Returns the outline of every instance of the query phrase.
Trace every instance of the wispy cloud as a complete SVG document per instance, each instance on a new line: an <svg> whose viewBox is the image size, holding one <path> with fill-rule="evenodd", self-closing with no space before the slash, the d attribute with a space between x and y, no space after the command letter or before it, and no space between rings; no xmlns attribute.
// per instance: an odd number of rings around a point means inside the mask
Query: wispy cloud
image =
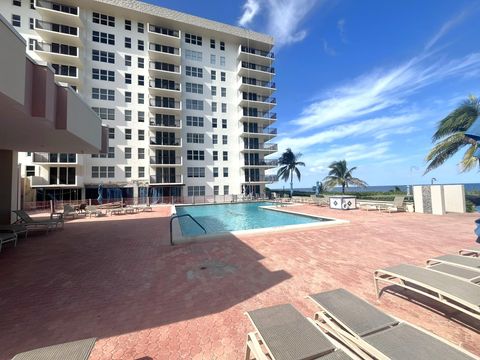
<svg viewBox="0 0 480 360"><path fill-rule="evenodd" d="M342 18L343 19L338 20L337 23L337 28L338 28L341 40L343 43L347 43L346 30L345 25L346 27L346 20Z"/></svg>
<svg viewBox="0 0 480 360"><path fill-rule="evenodd" d="M322 42L323 44L323 49L326 54L330 56L335 56L336 54L336 53L335 49L332 48L324 38Z"/></svg>
<svg viewBox="0 0 480 360"><path fill-rule="evenodd" d="M443 24L441 27L428 42L425 47L425 51L428 51L435 45L450 31L456 26L462 22L466 17L472 13L471 7L469 7L464 9L457 15Z"/></svg>
<svg viewBox="0 0 480 360"><path fill-rule="evenodd" d="M239 26L246 26L251 23L255 16L256 16L260 9L260 4L258 0L247 0L243 7L244 12L238 21Z"/></svg>

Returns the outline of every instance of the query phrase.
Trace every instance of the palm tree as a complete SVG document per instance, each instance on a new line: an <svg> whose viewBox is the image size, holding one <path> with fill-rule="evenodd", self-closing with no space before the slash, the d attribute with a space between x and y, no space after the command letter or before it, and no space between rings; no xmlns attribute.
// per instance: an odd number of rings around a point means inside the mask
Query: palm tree
<svg viewBox="0 0 480 360"><path fill-rule="evenodd" d="M290 179L290 196L294 195L293 194L293 178L295 173L300 182L301 174L298 168L300 166L305 166L305 163L298 161L302 154L299 153L295 155L289 147L281 156L278 161L280 167L277 173L277 176L286 182Z"/></svg>
<svg viewBox="0 0 480 360"><path fill-rule="evenodd" d="M438 123L436 131L432 137L433 147L427 155L426 160L428 162L425 174L441 165L461 149L468 145L468 147L460 164L460 171L463 172L473 169L477 162L473 155L477 147L476 142L472 139L465 136L467 129L473 124L480 114L480 99L471 95L459 105L459 106Z"/></svg>
<svg viewBox="0 0 480 360"><path fill-rule="evenodd" d="M324 181L324 185L328 187L341 186L343 195L345 192L345 188L351 185L361 186L363 187L368 186L366 182L352 176L352 172L357 168L355 167L348 169L347 164L345 159L341 161L336 161L332 162L329 166L330 170L328 176L325 177Z"/></svg>

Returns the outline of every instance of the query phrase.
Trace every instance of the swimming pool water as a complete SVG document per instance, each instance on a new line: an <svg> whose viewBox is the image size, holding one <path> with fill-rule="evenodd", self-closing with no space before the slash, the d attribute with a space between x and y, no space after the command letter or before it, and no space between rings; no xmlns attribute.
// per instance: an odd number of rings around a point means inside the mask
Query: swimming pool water
<svg viewBox="0 0 480 360"><path fill-rule="evenodd" d="M208 234L233 231L255 229L290 225L316 223L323 221L328 221L329 219L316 218L312 217L269 210L260 208L260 206L274 205L268 202L257 202L253 203L243 203L212 205L176 206L177 215L189 214L205 228ZM181 217L179 220L183 236L195 236L204 234L203 230L188 217Z"/></svg>

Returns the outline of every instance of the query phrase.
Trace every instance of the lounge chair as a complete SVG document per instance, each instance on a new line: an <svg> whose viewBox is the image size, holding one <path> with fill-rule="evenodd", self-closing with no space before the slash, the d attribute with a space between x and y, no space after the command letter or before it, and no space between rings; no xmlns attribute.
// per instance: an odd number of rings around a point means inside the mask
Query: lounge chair
<svg viewBox="0 0 480 360"><path fill-rule="evenodd" d="M465 256L469 256L480 257L480 247L470 246L472 247L465 248L460 250L459 253L460 255Z"/></svg>
<svg viewBox="0 0 480 360"><path fill-rule="evenodd" d="M457 255L444 255L438 257L427 260L427 265L442 264L447 264L468 269L476 269L480 271L480 260L479 258Z"/></svg>
<svg viewBox="0 0 480 360"><path fill-rule="evenodd" d="M250 320L256 330L247 335L247 346L245 359L249 360L253 354L254 359L294 360L307 359L326 359L330 360L359 359L355 355L348 350L337 343L334 344L312 321L306 318L290 304L279 305L247 312L246 315Z"/></svg>
<svg viewBox="0 0 480 360"><path fill-rule="evenodd" d="M454 276L411 265L402 264L388 268L375 271L374 276L374 283L376 292L378 298L380 296L379 287L379 282L384 282L393 285L399 286L440 302L446 305L480 320L480 287L477 285Z"/></svg>
<svg viewBox="0 0 480 360"><path fill-rule="evenodd" d="M390 212L388 213L397 212L402 212L406 211L404 200L405 200L405 196L395 196L393 203L391 206L385 206L387 207L380 209L383 211Z"/></svg>
<svg viewBox="0 0 480 360"><path fill-rule="evenodd" d="M63 217L64 219L68 217L70 217L73 219L75 219L77 215L77 213L73 207L71 205L65 204L64 206Z"/></svg>
<svg viewBox="0 0 480 360"><path fill-rule="evenodd" d="M28 236L28 232L29 230L27 226L23 224L12 224L8 225L0 225L0 233L14 233L18 236L20 235L24 235L26 239Z"/></svg>
<svg viewBox="0 0 480 360"><path fill-rule="evenodd" d="M95 344L96 340L94 337L89 339L81 340L45 347L17 354L12 360L87 360Z"/></svg>
<svg viewBox="0 0 480 360"><path fill-rule="evenodd" d="M104 216L105 214L95 206L88 205L85 207L85 211L87 215L91 218L92 215L96 216L94 217Z"/></svg>
<svg viewBox="0 0 480 360"><path fill-rule="evenodd" d="M40 227L45 228L48 233L52 229L57 229L59 224L62 224L63 229L64 223L63 218L57 218L41 220L35 220L28 215L25 211L21 210L16 210L12 211L16 214L19 219L17 223L21 224L25 224L29 228L36 228Z"/></svg>
<svg viewBox="0 0 480 360"><path fill-rule="evenodd" d="M4 232L0 233L0 253L3 245L7 243L12 242L14 243L14 246L16 246L18 237L17 237L16 233L12 232Z"/></svg>
<svg viewBox="0 0 480 360"><path fill-rule="evenodd" d="M378 205L369 203L371 204L359 204L358 207L359 209L367 211L378 211L380 209Z"/></svg>
<svg viewBox="0 0 480 360"><path fill-rule="evenodd" d="M431 270L436 271L454 276L458 278L472 282L476 284L480 284L480 270L476 269L470 269L456 266L444 263L437 263L432 265L427 265L427 268Z"/></svg>
<svg viewBox="0 0 480 360"><path fill-rule="evenodd" d="M363 300L343 289L335 290L308 296L322 309L314 315L318 325L328 333L340 339L345 343L357 347L368 355L364 358L387 359L407 359L411 360L422 359L444 359L453 360L480 359L463 349L431 333L388 315Z"/></svg>

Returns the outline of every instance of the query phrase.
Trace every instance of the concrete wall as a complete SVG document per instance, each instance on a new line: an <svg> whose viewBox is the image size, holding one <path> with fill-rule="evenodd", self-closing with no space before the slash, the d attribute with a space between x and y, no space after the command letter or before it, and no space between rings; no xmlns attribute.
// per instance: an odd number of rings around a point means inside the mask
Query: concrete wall
<svg viewBox="0 0 480 360"><path fill-rule="evenodd" d="M446 212L461 213L465 213L466 209L465 190L464 185L444 185L445 208Z"/></svg>
<svg viewBox="0 0 480 360"><path fill-rule="evenodd" d="M15 218L11 211L19 209L20 199L20 182L17 161L18 163L18 153L10 150L0 150L0 165L3 169L0 173L0 224L10 224Z"/></svg>
<svg viewBox="0 0 480 360"><path fill-rule="evenodd" d="M448 212L459 213L465 213L466 211L465 191L463 185L425 185L423 186L414 186L413 191L415 207L415 212L420 213L426 213L438 215L443 215Z"/></svg>

